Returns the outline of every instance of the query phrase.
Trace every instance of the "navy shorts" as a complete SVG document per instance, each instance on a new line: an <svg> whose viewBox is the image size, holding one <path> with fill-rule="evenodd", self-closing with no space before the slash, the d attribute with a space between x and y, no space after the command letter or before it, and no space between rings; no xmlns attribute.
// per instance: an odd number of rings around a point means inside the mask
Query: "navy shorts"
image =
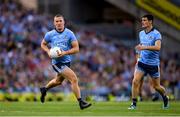
<svg viewBox="0 0 180 117"><path fill-rule="evenodd" d="M61 73L66 67L70 67L70 62L66 63L59 63L52 65L53 69L58 73Z"/></svg>
<svg viewBox="0 0 180 117"><path fill-rule="evenodd" d="M136 66L136 69L142 72L144 72L144 76L145 75L149 74L152 78L159 78L160 76L160 70L158 64L157 66L155 65L148 65L141 62L138 62Z"/></svg>

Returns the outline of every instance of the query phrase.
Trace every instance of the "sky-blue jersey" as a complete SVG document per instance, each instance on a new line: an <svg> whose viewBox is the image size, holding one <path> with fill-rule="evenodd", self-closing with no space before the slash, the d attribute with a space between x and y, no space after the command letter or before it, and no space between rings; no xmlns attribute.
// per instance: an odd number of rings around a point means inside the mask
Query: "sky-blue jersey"
<svg viewBox="0 0 180 117"><path fill-rule="evenodd" d="M162 38L161 35L159 31L153 28L150 32L146 33L144 30L139 33L140 44L141 44L145 46L154 46L156 41L159 40L163 39ZM159 56L160 52L159 51L151 50L141 50L140 53L140 58L137 60L145 64L150 65L159 65L160 63Z"/></svg>
<svg viewBox="0 0 180 117"><path fill-rule="evenodd" d="M59 32L55 29L54 29L50 31L45 34L44 39L50 46L52 49L52 47L56 47L56 46L60 48L61 50L66 51L70 49L71 49L71 45L72 41L76 41L77 40L73 32L70 30L66 28L65 28L63 32ZM64 55L64 56L57 58L53 59L55 58L52 59L52 64L56 64L60 62L62 63L66 63L71 62L71 55Z"/></svg>

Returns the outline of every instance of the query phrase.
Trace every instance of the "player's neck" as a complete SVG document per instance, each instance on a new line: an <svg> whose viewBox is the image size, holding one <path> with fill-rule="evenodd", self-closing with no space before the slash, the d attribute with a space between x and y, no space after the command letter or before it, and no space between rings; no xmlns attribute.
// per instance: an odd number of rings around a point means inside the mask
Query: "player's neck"
<svg viewBox="0 0 180 117"><path fill-rule="evenodd" d="M55 28L55 29L58 33L62 33L65 29L66 28L58 29Z"/></svg>
<svg viewBox="0 0 180 117"><path fill-rule="evenodd" d="M145 30L146 33L149 33L153 28L152 24L151 26L147 27Z"/></svg>

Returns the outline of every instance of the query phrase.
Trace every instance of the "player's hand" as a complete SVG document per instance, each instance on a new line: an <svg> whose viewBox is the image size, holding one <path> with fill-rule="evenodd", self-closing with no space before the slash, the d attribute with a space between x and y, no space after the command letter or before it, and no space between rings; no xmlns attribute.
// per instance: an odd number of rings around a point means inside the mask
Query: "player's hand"
<svg viewBox="0 0 180 117"><path fill-rule="evenodd" d="M139 51L144 49L142 45L140 44L139 44L134 48Z"/></svg>
<svg viewBox="0 0 180 117"><path fill-rule="evenodd" d="M61 52L57 51L58 56L61 57L65 55L67 53L65 51L61 50Z"/></svg>

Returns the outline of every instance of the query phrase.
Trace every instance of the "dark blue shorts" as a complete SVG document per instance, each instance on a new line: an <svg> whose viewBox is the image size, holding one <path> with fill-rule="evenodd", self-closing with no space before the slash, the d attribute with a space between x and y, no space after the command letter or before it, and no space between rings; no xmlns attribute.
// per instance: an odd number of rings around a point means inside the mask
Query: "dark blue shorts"
<svg viewBox="0 0 180 117"><path fill-rule="evenodd" d="M61 73L66 67L70 67L70 62L66 63L59 63L52 65L53 69L58 73Z"/></svg>
<svg viewBox="0 0 180 117"><path fill-rule="evenodd" d="M136 66L136 69L142 72L144 72L144 76L145 75L149 74L152 78L159 78L160 76L160 70L158 64L157 66L155 65L148 65L141 62L138 62Z"/></svg>

